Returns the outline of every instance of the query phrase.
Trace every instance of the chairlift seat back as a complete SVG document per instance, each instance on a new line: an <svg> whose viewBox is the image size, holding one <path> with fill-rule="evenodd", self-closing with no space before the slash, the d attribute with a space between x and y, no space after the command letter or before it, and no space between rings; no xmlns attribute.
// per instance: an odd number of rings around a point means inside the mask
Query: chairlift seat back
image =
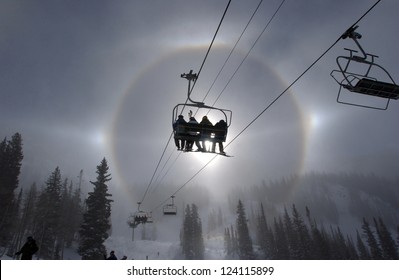
<svg viewBox="0 0 399 280"><path fill-rule="evenodd" d="M166 205L165 207L164 205L163 211L164 215L176 215L177 213L177 206L171 205Z"/></svg>

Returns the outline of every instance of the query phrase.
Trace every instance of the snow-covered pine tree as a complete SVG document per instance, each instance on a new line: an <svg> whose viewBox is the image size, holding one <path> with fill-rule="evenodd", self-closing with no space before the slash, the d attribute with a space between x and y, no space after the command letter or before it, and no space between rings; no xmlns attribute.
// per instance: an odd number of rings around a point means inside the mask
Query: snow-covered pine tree
<svg viewBox="0 0 399 280"><path fill-rule="evenodd" d="M248 228L246 215L245 213L245 209L240 199L239 201L238 201L237 210L236 226L237 230L238 250L238 252L239 258L245 260L250 260L255 258L254 252L253 249L251 237L250 237Z"/></svg>
<svg viewBox="0 0 399 280"><path fill-rule="evenodd" d="M108 191L108 186L107 184L111 179L108 173L109 168L105 157L97 167L97 178L96 182L89 182L95 186L93 192L90 192L86 201L86 205L87 209L83 217L83 222L80 229L80 239L78 251L83 260L97 260L104 259L104 255L107 255L106 249L103 242L109 237L108 232L111 227L110 221L111 209L111 203L112 201L109 197L113 196Z"/></svg>

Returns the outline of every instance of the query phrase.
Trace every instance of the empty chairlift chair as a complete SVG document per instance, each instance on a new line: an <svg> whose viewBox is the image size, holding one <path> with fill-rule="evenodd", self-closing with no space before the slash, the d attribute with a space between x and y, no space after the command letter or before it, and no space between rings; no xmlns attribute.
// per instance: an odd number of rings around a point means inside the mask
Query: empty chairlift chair
<svg viewBox="0 0 399 280"><path fill-rule="evenodd" d="M374 62L378 56L366 53L360 45L358 41L361 37L359 33L354 32L357 26L349 28L342 36L342 39L350 38L353 39L362 54L362 56L355 55L358 51L350 49L344 49L350 52L348 56L338 56L336 60L339 69L331 71L331 75L340 86L337 98L338 103L376 109L385 110L388 108L389 102L392 99L396 100L399 99L399 87L385 68ZM385 106L379 107L364 105L356 103L350 103L342 100L341 95L342 88L343 88L351 92L386 99ZM350 69L354 68L358 69L359 67L363 66L363 72L361 73ZM371 75L378 70L380 74L378 79ZM386 80L380 80L382 76Z"/></svg>
<svg viewBox="0 0 399 280"><path fill-rule="evenodd" d="M170 204L166 204L163 208L163 214L166 215L176 215L177 213L177 206L174 205L174 196L171 196L172 200L172 203Z"/></svg>

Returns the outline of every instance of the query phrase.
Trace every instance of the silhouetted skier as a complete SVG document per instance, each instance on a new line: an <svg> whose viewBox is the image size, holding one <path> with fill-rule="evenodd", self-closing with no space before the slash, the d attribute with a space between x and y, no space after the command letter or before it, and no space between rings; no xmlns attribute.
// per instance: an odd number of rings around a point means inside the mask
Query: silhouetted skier
<svg viewBox="0 0 399 280"><path fill-rule="evenodd" d="M18 252L15 253L16 256L18 256L22 254L21 259L22 260L32 260L32 256L37 252L39 248L38 247L35 240L30 236L27 239L27 241Z"/></svg>

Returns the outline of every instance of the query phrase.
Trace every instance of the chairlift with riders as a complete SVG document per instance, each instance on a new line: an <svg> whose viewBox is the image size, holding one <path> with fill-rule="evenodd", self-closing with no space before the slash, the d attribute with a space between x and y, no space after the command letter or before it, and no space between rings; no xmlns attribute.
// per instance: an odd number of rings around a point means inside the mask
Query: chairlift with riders
<svg viewBox="0 0 399 280"><path fill-rule="evenodd" d="M193 69L187 74L181 74L181 77L188 80L188 100L192 103L182 103L178 104L173 108L172 119L172 124L175 141L180 141L188 143L197 143L200 141L204 143L209 141L213 146L217 143L225 142L227 136L228 128L231 124L232 114L231 110L209 106L202 102L193 101L190 96L191 92L191 82L197 80L197 74L193 74ZM196 107L197 111L201 109L205 109L209 112L205 115L212 114L219 118L219 125L208 125L195 122L178 122L179 118L183 118L183 112L188 111L189 120L193 118L192 111L191 109L195 109ZM201 152L210 152L215 153L215 150L209 151L202 149ZM191 149L185 149L184 151L190 152L194 150ZM224 151L220 151L219 154L226 155Z"/></svg>
<svg viewBox="0 0 399 280"><path fill-rule="evenodd" d="M133 228L135 228L140 224L153 223L152 213L151 212L147 212L140 210L140 208L141 202L138 202L138 210L133 214L129 217L128 222L129 226Z"/></svg>

